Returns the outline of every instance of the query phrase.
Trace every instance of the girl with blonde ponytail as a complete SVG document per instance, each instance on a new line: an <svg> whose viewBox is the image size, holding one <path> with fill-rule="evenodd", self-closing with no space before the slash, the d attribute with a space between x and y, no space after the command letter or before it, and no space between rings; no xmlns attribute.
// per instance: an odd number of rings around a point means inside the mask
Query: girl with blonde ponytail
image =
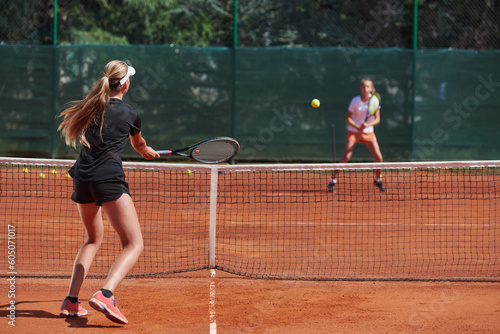
<svg viewBox="0 0 500 334"><path fill-rule="evenodd" d="M372 80L368 78L363 78L360 83L360 88L361 94L352 98L348 108L346 119L345 119L348 126L348 131L343 155L339 163L347 163L352 156L354 147L356 143L364 143L374 158L375 162L379 163L383 162L383 157L373 128L381 122L380 107L372 117L367 118L368 112L368 105L370 97L375 93L375 88ZM375 169L375 177L373 184L385 193L386 189L383 183L380 169ZM334 174L328 186L328 191L333 192L337 183L338 169Z"/></svg>
<svg viewBox="0 0 500 334"><path fill-rule="evenodd" d="M123 249L111 267L107 277L100 290L95 293L88 302L93 308L105 314L109 320L125 325L128 321L117 307L113 292L122 280L135 264L143 249L143 240L137 215L124 174L121 155L129 137L133 148L147 160L158 158L158 153L147 145L141 133L141 121L138 111L122 101L130 86L130 77L135 74L135 69L124 61L113 60L104 67L103 76L99 79L90 93L82 100L69 102L59 116L63 119L59 129L68 146L76 147L77 143L81 144L80 156L68 173L73 177L74 192L71 198L76 204L87 233L87 238L77 254L74 265L68 295L64 300L60 312L61 316L84 316L88 312L80 304L78 297L80 289L103 239L104 232L101 207L120 238Z"/></svg>

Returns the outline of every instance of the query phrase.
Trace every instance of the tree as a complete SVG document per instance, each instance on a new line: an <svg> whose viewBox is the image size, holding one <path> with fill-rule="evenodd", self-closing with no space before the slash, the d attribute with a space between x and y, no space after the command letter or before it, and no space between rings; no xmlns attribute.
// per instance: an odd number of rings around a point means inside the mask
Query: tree
<svg viewBox="0 0 500 334"><path fill-rule="evenodd" d="M497 0L458 1L454 0L309 0L238 0L238 45L252 47L280 46L301 47L330 47L334 46L372 48L413 48L414 1L418 1L418 47L423 48L493 49L500 48L500 13ZM234 0L87 0L83 1L58 1L58 44L178 45L189 46L233 46L233 20ZM52 0L5 0L0 10L0 41L6 43L53 44L53 21L54 13Z"/></svg>

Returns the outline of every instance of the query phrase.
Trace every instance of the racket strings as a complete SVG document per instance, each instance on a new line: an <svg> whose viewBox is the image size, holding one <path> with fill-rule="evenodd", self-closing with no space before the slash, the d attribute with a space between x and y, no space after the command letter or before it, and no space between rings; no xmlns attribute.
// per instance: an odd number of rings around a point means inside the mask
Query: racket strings
<svg viewBox="0 0 500 334"><path fill-rule="evenodd" d="M239 148L236 142L229 141L214 141L212 142L204 143L194 149L191 154L194 159L201 162L210 163L216 163L226 161L234 156L237 152Z"/></svg>

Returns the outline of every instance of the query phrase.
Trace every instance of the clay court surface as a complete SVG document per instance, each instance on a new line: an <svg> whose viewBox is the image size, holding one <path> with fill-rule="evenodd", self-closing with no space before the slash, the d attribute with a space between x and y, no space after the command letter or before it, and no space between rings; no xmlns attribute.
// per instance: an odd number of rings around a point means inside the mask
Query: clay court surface
<svg viewBox="0 0 500 334"><path fill-rule="evenodd" d="M126 279L115 292L119 307L130 322L124 326L113 323L88 306L88 300L99 287L109 267L120 250L118 241L106 221L106 242L90 273L100 278L87 278L80 294L82 305L90 311L86 318L59 318L59 310L68 288L72 261L85 236L73 203L69 199L72 181L64 178L64 165L54 174L46 167L44 179L37 177L40 170L24 173L21 167L7 169L0 175L4 189L0 200L0 220L15 227L16 264L19 275L62 276L67 278L35 278L17 277L15 283L15 328L8 324L9 283L2 277L0 287L0 333L64 333L68 332L181 333L500 333L500 282L466 282L470 280L497 281L500 274L498 259L498 234L499 173L467 174L458 184L454 171L433 180L429 174L409 175L398 173L386 177L388 193L381 193L371 185L371 179L363 175L342 183L334 194L325 191L328 175L319 173L279 174L271 178L263 172L241 179L232 178L237 174L219 174L217 230L217 268L252 277L268 277L259 279L233 275L221 270L212 278L207 267L209 198L208 173L195 170L192 175L182 171L166 172L157 179L146 178L135 181L132 172L128 175L147 247L131 273L139 277ZM14 228L9 227L0 233L3 244ZM447 277L464 282L446 282ZM146 277L153 272L162 277Z"/></svg>
<svg viewBox="0 0 500 334"><path fill-rule="evenodd" d="M59 309L69 283L68 279L18 279L16 283L16 327L10 327L6 316L7 286L4 279L1 286L0 333L108 333L112 332L129 333L210 333L210 322L215 323L217 333L433 333L498 333L500 329L500 283L395 282L314 282L249 279L232 276L219 271L215 278L210 278L208 271L202 270L182 277L154 279L128 279L123 282L116 294L120 309L129 318L129 324L123 326L111 322L103 315L89 307L88 300L102 280L92 279L86 281L82 290L82 305L90 310L88 316L81 318L59 318Z"/></svg>

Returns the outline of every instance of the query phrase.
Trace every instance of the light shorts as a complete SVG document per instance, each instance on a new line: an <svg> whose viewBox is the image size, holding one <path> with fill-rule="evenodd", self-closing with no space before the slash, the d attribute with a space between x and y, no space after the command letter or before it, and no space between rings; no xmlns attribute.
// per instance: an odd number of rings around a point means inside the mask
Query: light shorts
<svg viewBox="0 0 500 334"><path fill-rule="evenodd" d="M71 198L75 203L84 204L95 203L96 206L102 206L102 204L108 202L118 199L125 193L130 195L128 183L120 179L113 179L89 182L73 179L74 191Z"/></svg>
<svg viewBox="0 0 500 334"><path fill-rule="evenodd" d="M346 140L347 142L362 143L373 142L377 142L377 140L376 136L374 132L370 132L366 133L362 132L361 133L348 131Z"/></svg>

